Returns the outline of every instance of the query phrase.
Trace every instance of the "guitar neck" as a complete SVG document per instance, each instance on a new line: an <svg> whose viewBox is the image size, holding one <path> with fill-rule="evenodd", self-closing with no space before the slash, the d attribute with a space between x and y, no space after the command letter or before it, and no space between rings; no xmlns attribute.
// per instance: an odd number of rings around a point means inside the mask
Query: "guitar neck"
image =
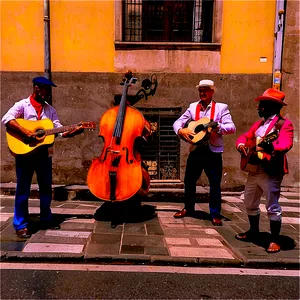
<svg viewBox="0 0 300 300"><path fill-rule="evenodd" d="M50 129L45 130L45 135L49 135L61 133L63 132L72 130L76 128L77 124L72 124L74 125L70 125L56 128Z"/></svg>

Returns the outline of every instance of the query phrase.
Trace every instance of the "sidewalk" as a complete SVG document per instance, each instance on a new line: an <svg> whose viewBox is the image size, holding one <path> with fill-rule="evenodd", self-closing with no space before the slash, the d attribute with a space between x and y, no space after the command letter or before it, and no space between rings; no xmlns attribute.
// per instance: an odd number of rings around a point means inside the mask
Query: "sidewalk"
<svg viewBox="0 0 300 300"><path fill-rule="evenodd" d="M248 223L242 199L243 193L223 193L222 198L223 227L214 227L209 220L207 197L207 191L199 191L199 199L196 205L197 215L193 217L187 217L183 219L174 219L173 214L182 207L182 203L169 201L168 194L164 194L164 202L151 202L151 197L140 206L133 207L123 202L121 209L120 224L111 229L111 216L115 214L116 210L111 211L110 203L99 201L64 200L52 202L52 212L61 225L61 230L38 230L39 199L29 199L29 211L34 233L30 239L26 240L19 239L15 234L12 224L14 196L5 194L1 196L1 261L33 261L74 262L81 263L90 262L124 264L142 264L196 266L212 266L288 268L299 268L299 226L300 222L299 209L299 194L294 192L283 192L280 201L283 211L283 221L281 235L282 246L283 250L275 254L267 254L264 248L268 243L269 233L269 224L264 205L261 205L261 245L256 245L239 241L234 238L235 234L248 229Z"/></svg>

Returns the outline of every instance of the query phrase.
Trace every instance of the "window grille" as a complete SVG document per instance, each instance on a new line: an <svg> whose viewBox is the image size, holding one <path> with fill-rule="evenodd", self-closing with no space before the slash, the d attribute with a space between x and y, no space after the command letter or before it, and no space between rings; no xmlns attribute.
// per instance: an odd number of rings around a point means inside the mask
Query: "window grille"
<svg viewBox="0 0 300 300"><path fill-rule="evenodd" d="M122 0L123 41L134 42L203 42L212 43L213 11L214 0L181 0L183 1L173 0L169 1L165 0Z"/></svg>
<svg viewBox="0 0 300 300"><path fill-rule="evenodd" d="M162 180L169 180L180 179L180 140L173 130L173 123L179 116L182 108L169 108L165 109L161 108L148 108L139 108L139 109L147 120L151 125L152 133L147 142L144 146L141 154L144 162L148 167L148 171L151 179Z"/></svg>

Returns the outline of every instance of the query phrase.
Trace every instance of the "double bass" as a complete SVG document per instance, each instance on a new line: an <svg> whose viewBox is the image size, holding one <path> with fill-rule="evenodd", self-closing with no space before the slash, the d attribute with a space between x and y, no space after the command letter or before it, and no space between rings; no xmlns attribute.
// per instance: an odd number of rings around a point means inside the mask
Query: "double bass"
<svg viewBox="0 0 300 300"><path fill-rule="evenodd" d="M128 88L137 80L132 75L132 71L128 71L125 75L123 91L120 104L106 111L100 121L100 125L99 136L102 137L104 144L101 156L93 160L90 166L87 177L87 184L92 194L101 199L107 201L124 201L136 195L144 196L148 193L150 182L150 177L141 157L140 147L147 139L151 133L151 128L150 124L144 117L140 111L128 105L127 100L127 96Z"/></svg>

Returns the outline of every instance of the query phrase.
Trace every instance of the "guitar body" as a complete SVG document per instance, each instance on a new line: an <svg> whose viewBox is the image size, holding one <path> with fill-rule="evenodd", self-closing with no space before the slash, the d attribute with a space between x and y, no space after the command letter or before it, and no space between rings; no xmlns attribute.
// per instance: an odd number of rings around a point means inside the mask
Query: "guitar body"
<svg viewBox="0 0 300 300"><path fill-rule="evenodd" d="M259 147L259 143L266 142L271 142L277 139L278 137L278 132L276 131L270 133L263 138L259 139L258 141L254 139L247 141L246 145L245 145L247 149L247 155L242 154L241 157L240 165L240 169L246 172L255 173L257 169L257 167L262 161L263 156L262 152L262 148Z"/></svg>
<svg viewBox="0 0 300 300"><path fill-rule="evenodd" d="M209 123L210 121L210 119L205 117L196 121L192 121L188 124L188 128L197 134L192 138L192 140L193 144L197 144L198 145L204 142L209 139L209 132L211 131L211 127L206 128L208 129L203 129L204 125Z"/></svg>
<svg viewBox="0 0 300 300"><path fill-rule="evenodd" d="M36 148L42 145L51 145L54 143L55 135L47 135L40 139L38 139L33 143L26 144L22 138L19 134L7 128L6 133L6 137L9 149L16 155L26 154L32 151ZM31 130L35 132L39 130L45 130L54 128L53 122L49 119L44 119L36 121L27 120L23 119L15 119L21 126Z"/></svg>

